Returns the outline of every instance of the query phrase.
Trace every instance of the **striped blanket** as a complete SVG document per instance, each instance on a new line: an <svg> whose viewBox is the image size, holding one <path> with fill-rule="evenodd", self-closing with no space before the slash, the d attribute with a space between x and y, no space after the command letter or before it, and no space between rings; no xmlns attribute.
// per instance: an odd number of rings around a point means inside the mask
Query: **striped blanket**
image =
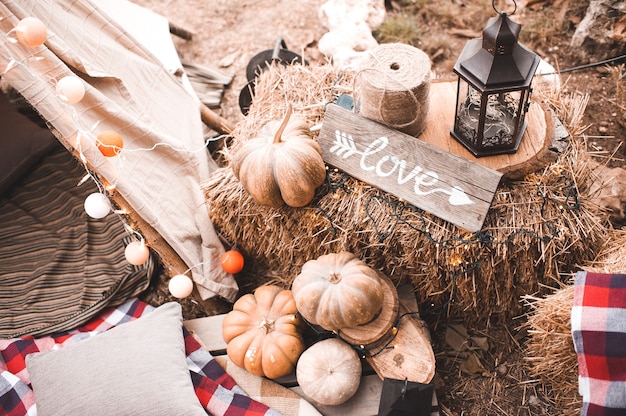
<svg viewBox="0 0 626 416"><path fill-rule="evenodd" d="M97 220L89 217L83 207L85 197L98 190L92 180L77 187L86 170L57 142L56 147L18 183L0 198L0 338L13 338L27 335L40 336L71 329L82 324L105 307L117 305L137 295L149 285L146 266L131 266L124 257L124 240L128 235L119 217L113 214Z"/></svg>
<svg viewBox="0 0 626 416"><path fill-rule="evenodd" d="M586 272L577 272L575 281L574 296L571 318L571 329L579 366L579 390L583 400L582 416L617 416L626 414L626 274L606 274Z"/></svg>
<svg viewBox="0 0 626 416"><path fill-rule="evenodd" d="M74 330L36 339L31 337L6 340L0 340L0 414L8 416L36 416L37 413L33 391L30 386L25 360L26 354L64 347L96 335L102 332L151 312L154 308L137 299L132 299L115 308L107 308L84 325ZM212 415L265 416L281 416L278 412L248 397L216 361L188 332L184 331L187 360L196 395L207 412Z"/></svg>

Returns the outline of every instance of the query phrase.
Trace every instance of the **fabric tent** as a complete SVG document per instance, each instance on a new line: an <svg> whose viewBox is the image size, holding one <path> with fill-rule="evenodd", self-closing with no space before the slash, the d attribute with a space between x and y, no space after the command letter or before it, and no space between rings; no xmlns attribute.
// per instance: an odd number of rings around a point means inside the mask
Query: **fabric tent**
<svg viewBox="0 0 626 416"><path fill-rule="evenodd" d="M39 113L59 141L83 162L111 199L136 216L148 244L163 257L171 275L185 273L191 276L202 299L220 296L231 302L237 296L238 288L233 276L222 271L219 260L224 249L210 221L201 185L216 166L205 146L198 98L192 93L183 76L182 66L168 67L115 20L89 0L1 0L0 5L0 74L3 80L20 93ZM41 46L27 47L16 40L15 27L25 17L37 17L47 26L47 41ZM68 75L80 76L86 87L86 95L79 103L68 105L55 90L57 81ZM114 130L124 138L124 148L118 156L106 158L96 147L96 137L103 130ZM156 247L172 251L183 263L178 263ZM156 233L147 235L149 228ZM149 23L136 22L138 26Z"/></svg>

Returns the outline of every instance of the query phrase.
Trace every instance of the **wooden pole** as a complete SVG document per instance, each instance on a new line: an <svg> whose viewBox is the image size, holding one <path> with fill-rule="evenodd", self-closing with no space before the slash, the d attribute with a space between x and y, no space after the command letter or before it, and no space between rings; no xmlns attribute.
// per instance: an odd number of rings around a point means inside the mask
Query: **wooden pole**
<svg viewBox="0 0 626 416"><path fill-rule="evenodd" d="M201 102L200 107L201 119L207 126L221 134L231 134L234 129L232 125L228 121L217 114L204 104Z"/></svg>

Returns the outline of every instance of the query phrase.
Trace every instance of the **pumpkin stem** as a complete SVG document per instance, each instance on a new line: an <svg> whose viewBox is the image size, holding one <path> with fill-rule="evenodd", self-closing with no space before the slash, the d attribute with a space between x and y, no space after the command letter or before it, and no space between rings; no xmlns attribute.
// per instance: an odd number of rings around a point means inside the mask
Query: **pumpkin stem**
<svg viewBox="0 0 626 416"><path fill-rule="evenodd" d="M334 284L339 283L337 282L341 281L341 277L340 273L336 272L331 272L329 278L329 283Z"/></svg>
<svg viewBox="0 0 626 416"><path fill-rule="evenodd" d="M288 105L287 111L283 120L280 126L276 132L274 136L274 138L273 143L279 143L281 140L282 135L287 125L292 114L292 106L290 102Z"/></svg>
<svg viewBox="0 0 626 416"><path fill-rule="evenodd" d="M274 320L265 318L263 318L259 324L259 328L264 329L266 334L272 331L273 331L274 324Z"/></svg>

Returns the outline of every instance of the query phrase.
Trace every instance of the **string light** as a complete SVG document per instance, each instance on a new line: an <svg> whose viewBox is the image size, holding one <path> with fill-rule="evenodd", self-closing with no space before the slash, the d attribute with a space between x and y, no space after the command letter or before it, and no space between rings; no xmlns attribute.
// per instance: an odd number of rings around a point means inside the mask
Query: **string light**
<svg viewBox="0 0 626 416"><path fill-rule="evenodd" d="M85 87L83 81L79 77L75 76L67 76L62 78L57 82L56 87L56 91L62 100L68 104L72 105L77 103L81 101L85 94Z"/></svg>
<svg viewBox="0 0 626 416"><path fill-rule="evenodd" d="M171 278L168 284L168 289L171 295L179 299L188 297L192 293L193 289L193 283L191 279L187 276L183 274L178 274Z"/></svg>
<svg viewBox="0 0 626 416"><path fill-rule="evenodd" d="M111 203L107 197L103 194L99 192L95 192L97 193L92 193L85 199L84 204L84 208L87 214L91 217L95 219L99 219L103 218L111 212Z"/></svg>
<svg viewBox="0 0 626 416"><path fill-rule="evenodd" d="M106 157L114 157L120 154L124 145L124 141L122 137L118 132L111 130L105 130L98 134L96 141L96 145L102 154Z"/></svg>
<svg viewBox="0 0 626 416"><path fill-rule="evenodd" d="M543 219L548 204L564 211L572 211L580 209L581 205L575 182L564 173L562 169L558 172L563 185L558 188L564 195L564 200L549 196L543 185L539 182L535 183L536 193L540 200L540 218L547 233L543 235L523 227L512 230L506 237L497 239L490 230L467 233L461 237L437 238L431 233L430 223L426 213L418 208L393 198L374 195L365 200L364 207L367 220L372 223L376 237L381 243L392 236L396 227L403 226L409 227L421 235L434 246L436 259L445 251L462 249L464 254L452 254L448 257L448 263L451 267L441 277L450 279L448 284L450 295L443 303L442 310L449 308L454 302L455 295L458 290L456 281L458 276L466 275L481 268L480 256L481 252L477 251L473 258L470 250L472 246L486 248L501 245L508 245L518 237L524 235L544 243L548 243L566 231L560 230L548 220ZM333 198L341 192L349 193L353 191L347 184L349 176L342 172L327 172L327 187L322 195L329 195ZM384 231L380 229L378 222L372 212L373 206L384 205L392 208L388 216L393 219L391 227ZM333 239L337 238L339 228L333 224L333 219L326 209L319 205L319 197L314 207L324 216L329 224L324 231L331 233ZM425 314L441 314L435 311L435 306L431 305L429 309L422 312ZM390 222L384 219L385 225Z"/></svg>
<svg viewBox="0 0 626 416"><path fill-rule="evenodd" d="M125 257L128 262L133 265L137 266L145 264L148 261L150 254L149 250L143 239L134 241L128 244L125 249Z"/></svg>
<svg viewBox="0 0 626 416"><path fill-rule="evenodd" d="M37 47L42 45L47 40L47 29L44 23L39 19L32 17L26 17L19 22L15 28L16 37L19 42L30 47Z"/></svg>

